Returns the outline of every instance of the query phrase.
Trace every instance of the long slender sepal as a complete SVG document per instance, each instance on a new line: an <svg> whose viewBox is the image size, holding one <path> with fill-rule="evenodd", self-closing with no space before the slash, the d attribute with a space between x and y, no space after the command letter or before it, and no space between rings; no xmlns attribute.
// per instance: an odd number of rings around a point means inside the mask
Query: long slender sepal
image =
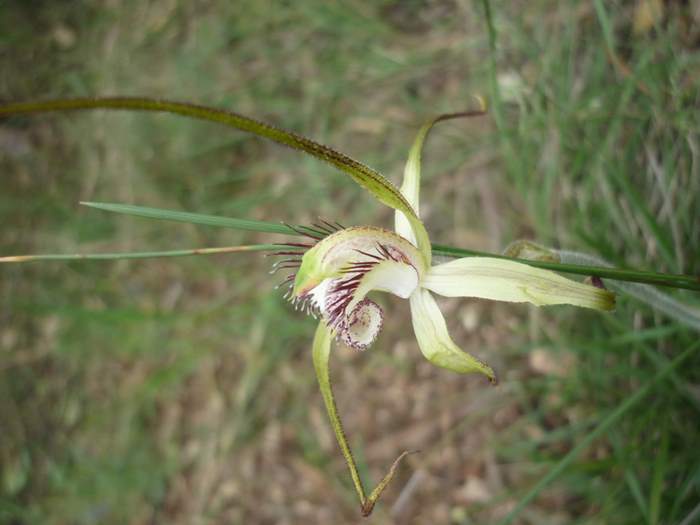
<svg viewBox="0 0 700 525"><path fill-rule="evenodd" d="M575 264L556 262L545 260L532 260L521 258L514 258L508 255L500 255L487 252L434 244L433 253L444 256L457 258L461 257L480 256L512 260L535 267L566 273L612 279L621 281L634 282L677 288L700 291L700 276L674 274L622 268L611 268L594 265Z"/></svg>
<svg viewBox="0 0 700 525"><path fill-rule="evenodd" d="M477 372L486 376L491 383L496 383L496 377L494 372L489 366L457 347L449 335L445 321L435 301L428 290L422 288L415 291L410 298L412 322L417 341L421 351L426 359L437 366L462 374Z"/></svg>
<svg viewBox="0 0 700 525"><path fill-rule="evenodd" d="M685 303L646 284L610 279L603 283L614 290L628 295L647 304L652 308L687 326L700 331L700 310L697 306ZM512 243L504 250L504 255L526 259L569 264L593 265L597 267L614 269L610 263L599 257L584 253L565 250L556 250L525 240L520 240Z"/></svg>
<svg viewBox="0 0 700 525"><path fill-rule="evenodd" d="M410 150L404 170L404 177L400 191L420 218L419 205L422 149L430 131L437 123L453 119L485 115L485 102L479 97L475 97L480 106L479 110L445 114L440 115L429 120L422 125L417 134ZM411 221L402 211L396 210L395 215L395 231L417 245L427 258L428 265L430 262L430 245L422 246L413 230Z"/></svg>
<svg viewBox="0 0 700 525"><path fill-rule="evenodd" d="M349 176L381 202L405 214L416 232L419 242L428 245L429 239L424 227L414 210L398 189L382 175L373 169L334 149L292 132L287 131L231 111L189 103L141 97L97 97L87 98L61 99L0 105L0 117L13 115L60 111L95 109L130 110L170 113L221 124L257 135L306 153L335 167Z"/></svg>
<svg viewBox="0 0 700 525"><path fill-rule="evenodd" d="M372 492L369 497L367 497L338 412L331 386L329 367L329 361L332 338L331 331L324 322L320 322L316 331L313 343L313 360L317 378L331 424L342 453L350 471L351 477L360 502L363 516L368 516L372 511L376 503L394 475L399 463L409 452L404 452L395 460L387 474Z"/></svg>

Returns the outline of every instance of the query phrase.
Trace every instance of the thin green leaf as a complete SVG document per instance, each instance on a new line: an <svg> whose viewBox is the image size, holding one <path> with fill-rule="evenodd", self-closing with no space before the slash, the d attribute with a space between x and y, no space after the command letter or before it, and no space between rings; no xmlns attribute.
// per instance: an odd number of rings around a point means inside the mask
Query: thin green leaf
<svg viewBox="0 0 700 525"><path fill-rule="evenodd" d="M654 464L654 470L649 500L649 513L650 517L649 521L651 525L657 525L660 519L662 498L664 487L664 480L666 476L668 465L669 432L665 424L662 429L660 449L657 454Z"/></svg>
<svg viewBox="0 0 700 525"><path fill-rule="evenodd" d="M482 256L515 260L531 266L567 273L658 285L700 291L700 279L692 276L671 274L587 265L569 264L515 258L483 251L465 249L433 244L432 251L436 254L449 257ZM311 231L305 227L295 227L264 221L231 218L123 204L109 203L83 202L82 204L96 209L148 218L175 221L201 225L297 236L304 235L303 231Z"/></svg>
<svg viewBox="0 0 700 525"><path fill-rule="evenodd" d="M217 216L140 206L127 204L92 202L81 202L82 205L101 210L152 219L165 220L201 225L228 228L240 230L291 235L300 235L287 225L258 220L230 218Z"/></svg>
<svg viewBox="0 0 700 525"><path fill-rule="evenodd" d="M62 261L85 260L106 260L139 259L174 257L204 255L214 255L243 252L264 251L272 251L281 249L279 245L271 244L259 244L257 245L248 245L225 247L200 248L184 250L138 252L128 252L65 254L52 254L12 256L0 257L0 263L16 263L40 261Z"/></svg>
<svg viewBox="0 0 700 525"><path fill-rule="evenodd" d="M639 508L640 512L644 518L648 521L648 514L649 516L648 508L641 492L641 488L638 480L633 470L627 468L625 472L625 480L635 502Z"/></svg>

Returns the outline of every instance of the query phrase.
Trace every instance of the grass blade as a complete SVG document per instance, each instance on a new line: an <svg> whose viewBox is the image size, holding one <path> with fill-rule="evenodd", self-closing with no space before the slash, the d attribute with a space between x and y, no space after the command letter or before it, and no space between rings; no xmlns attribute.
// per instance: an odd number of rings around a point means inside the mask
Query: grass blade
<svg viewBox="0 0 700 525"><path fill-rule="evenodd" d="M433 253L453 257L482 256L510 259L539 268L548 269L560 272L614 279L614 280L635 282L700 291L700 278L693 276L616 268L609 268L601 266L550 262L507 257L503 255L433 244Z"/></svg>
<svg viewBox="0 0 700 525"><path fill-rule="evenodd" d="M700 341L697 341L678 356L660 371L645 385L630 396L606 417L594 430L590 432L563 458L520 500L516 506L499 524L503 525L510 524L522 511L535 498L569 466L577 456L618 421L626 412L642 400L663 380L683 362L700 348Z"/></svg>
<svg viewBox="0 0 700 525"><path fill-rule="evenodd" d="M662 497L664 486L664 481L668 465L668 461L669 434L667 429L664 425L662 432L660 450L656 457L654 468L653 478L649 500L649 521L651 525L658 525L661 512Z"/></svg>
<svg viewBox="0 0 700 525"><path fill-rule="evenodd" d="M174 257L201 255L212 255L244 252L280 250L280 246L273 244L259 244L255 245L248 245L225 247L197 248L195 249L160 251L138 252L120 252L85 254L52 254L12 256L0 257L0 263L14 263L44 261L100 260L140 259Z"/></svg>
<svg viewBox="0 0 700 525"><path fill-rule="evenodd" d="M100 210L152 219L165 220L201 225L228 228L240 230L291 235L300 235L287 225L263 221L222 217L218 216L162 209L125 204L92 202L81 202L82 205Z"/></svg>
<svg viewBox="0 0 700 525"><path fill-rule="evenodd" d="M666 286L700 291L700 279L690 276L622 269L588 265L569 264L513 258L486 252L433 244L432 249L434 253L445 256L456 257L482 256L515 260L535 267L567 273ZM123 204L113 203L84 202L80 204L100 210L154 219L167 220L194 224L268 233L275 233L287 235L304 235L304 231L312 231L306 227L292 227L287 225L255 220L231 218Z"/></svg>

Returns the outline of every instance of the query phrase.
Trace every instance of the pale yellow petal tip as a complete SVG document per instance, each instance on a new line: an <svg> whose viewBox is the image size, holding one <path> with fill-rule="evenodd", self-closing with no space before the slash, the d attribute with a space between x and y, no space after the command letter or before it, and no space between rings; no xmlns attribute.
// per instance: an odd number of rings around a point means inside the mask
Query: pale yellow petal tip
<svg viewBox="0 0 700 525"><path fill-rule="evenodd" d="M616 306L616 295L608 290L593 286L579 283L579 289L577 294L564 294L556 301L551 299L547 302L538 305L538 306L557 305L563 305L567 304L579 307L587 308L599 311L608 312L614 311Z"/></svg>
<svg viewBox="0 0 700 525"><path fill-rule="evenodd" d="M482 96L477 94L473 94L472 96L476 101L478 105L480 111L485 113L488 109L488 107L487 100Z"/></svg>
<svg viewBox="0 0 700 525"><path fill-rule="evenodd" d="M479 371L486 376L489 382L492 386L494 386L498 385L498 379L495 373L492 368L487 366L488 365L484 365L484 369Z"/></svg>
<svg viewBox="0 0 700 525"><path fill-rule="evenodd" d="M498 379L496 376L496 374L491 367L484 363L483 363L477 359L476 361L479 363L479 367L476 371L486 376L490 383L495 386L498 384Z"/></svg>
<svg viewBox="0 0 700 525"><path fill-rule="evenodd" d="M460 356L453 355L446 359L445 356L440 357L436 356L431 362L436 365L460 374L464 374L479 373L486 377L490 384L494 386L498 384L498 379L493 369L482 361L463 351L459 350Z"/></svg>
<svg viewBox="0 0 700 525"><path fill-rule="evenodd" d="M607 291L605 292L606 300L603 309L605 311L614 311L616 306L616 295L611 292Z"/></svg>

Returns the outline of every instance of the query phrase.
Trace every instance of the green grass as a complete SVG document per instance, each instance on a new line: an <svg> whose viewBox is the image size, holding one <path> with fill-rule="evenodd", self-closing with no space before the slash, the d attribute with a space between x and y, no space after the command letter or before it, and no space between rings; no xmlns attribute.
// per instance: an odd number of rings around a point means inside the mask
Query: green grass
<svg viewBox="0 0 700 525"><path fill-rule="evenodd" d="M16 1L0 5L0 99L4 101L99 94L151 95L223 106L302 133L365 162L397 182L414 134L424 117L464 108L473 92L487 94L493 103L489 119L443 124L430 139L425 155L422 209L433 242L496 252L517 238L594 254L620 266L693 275L700 273L698 63L698 39L688 27L688 8L671 5L654 27L640 34L631 29L637 2L492 2L493 56L482 2L312 2L272 5L258 2L190 2L48 3L34 9ZM351 485L324 414L309 353L315 323L292 310L276 291L261 253L151 260L49 262L0 266L0 523L278 523L354 523L359 517ZM376 479L402 449L417 449L375 511L371 522L458 523L681 523L692 516L700 496L698 352L671 368L696 342L698 333L623 295L613 315L462 300L441 302L455 341L496 368L502 384L492 389L476 377L458 377L424 363L407 327L408 309L400 301L379 297L388 315L383 335L368 353L334 350L332 369L338 401L362 473ZM298 153L218 127L168 116L96 113L0 120L0 255L161 250L269 242L277 236L107 214L79 206L79 201L115 202L264 221L309 224L319 216L350 224L391 225L391 214L333 170ZM674 296L698 307L697 293L675 292Z"/></svg>

